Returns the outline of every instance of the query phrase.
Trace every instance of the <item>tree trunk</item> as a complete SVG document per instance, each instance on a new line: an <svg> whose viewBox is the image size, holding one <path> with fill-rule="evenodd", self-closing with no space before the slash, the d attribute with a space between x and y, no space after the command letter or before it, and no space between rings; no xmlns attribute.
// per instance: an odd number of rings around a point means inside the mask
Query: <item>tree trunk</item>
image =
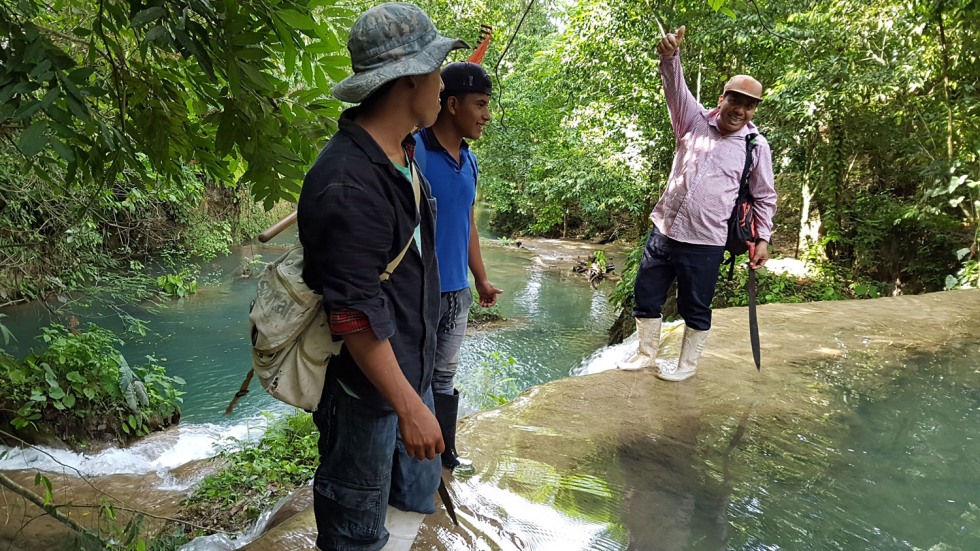
<svg viewBox="0 0 980 551"><path fill-rule="evenodd" d="M818 208L812 204L815 197L815 192L810 187L809 179L805 179L801 190L802 200L802 204L800 216L800 226L798 234L797 245L794 257L799 258L801 253L806 250L811 250L815 244L819 242L820 228L820 214Z"/></svg>
<svg viewBox="0 0 980 551"><path fill-rule="evenodd" d="M936 7L936 17L938 22L939 36L939 41L942 63L942 71L944 98L947 112L947 158L951 163L954 157L954 144L953 127L954 117L950 91L951 87L949 75L949 55L946 37L942 8L944 2L939 2Z"/></svg>

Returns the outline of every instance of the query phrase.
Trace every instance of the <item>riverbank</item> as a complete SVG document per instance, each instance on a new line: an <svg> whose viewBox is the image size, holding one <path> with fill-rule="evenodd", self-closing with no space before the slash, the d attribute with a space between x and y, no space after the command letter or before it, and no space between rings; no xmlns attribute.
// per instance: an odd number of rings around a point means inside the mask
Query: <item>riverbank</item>
<svg viewBox="0 0 980 551"><path fill-rule="evenodd" d="M763 370L757 373L748 352L745 308L716 310L713 333L696 379L680 384L665 383L648 372L605 371L629 351L629 344L607 350L591 376L564 378L530 389L508 405L462 419L457 444L462 454L474 459L477 475L448 483L462 524L455 528L442 512L425 518L416 549L686 549L694 541L714 540L721 546L730 538L731 503L744 497L739 484L760 475L781 477L784 483L842 476L834 470L840 452L830 440L854 429L855 415L846 405L846 395L870 397L884 393L921 359L967 346L961 353L977 354L980 343L980 291L974 290L859 301L760 306ZM312 541L315 530L310 514L288 520L247 548L268 551L298 549ZM668 331L662 351L676 350L680 330ZM972 368L959 367L945 375L965 384ZM812 459L814 474L796 472ZM715 515L720 524L704 525L706 515ZM777 449L788 454L784 459L769 454ZM837 401L838 387L845 389L843 403ZM787 460L795 467L777 466ZM803 544L799 549L820 549Z"/></svg>
<svg viewBox="0 0 980 551"><path fill-rule="evenodd" d="M168 372L187 379L182 422L176 430L150 436L129 447L77 454L55 449L23 453L16 450L0 462L0 469L9 470L37 469L43 472L61 472L64 464L78 469L96 485L112 488L116 476L125 487L128 475L143 475L168 480L170 471L189 462L203 462L216 454L216 447L229 444L232 438L253 442L265 432L264 414L279 418L294 411L268 397L256 384L231 415L224 415L225 406L239 387L250 360L246 339L248 302L254 294L254 279L242 279L239 266L259 256L266 261L276 257L291 240L287 235L272 245L240 248L208 265L208 284L197 293L160 307L132 313L147 321L149 333L143 336L128 335L123 352L127 358L142 358L150 354L166 364ZM593 291L585 280L570 272L571 279L534 261L534 251L488 244L484 256L495 283L505 291L497 308L507 321L490 323L471 333L463 344L459 387L464 394L464 413L498 405L528 387L565 376L605 342L605 331L613 318L602 291ZM17 333L19 346L29 346L35 333L47 323L48 311L36 304L15 308L4 321ZM91 309L78 313L82 322L113 320L111 312ZM186 494L191 481L181 480L178 489L168 482L162 491ZM31 542L33 522L21 534L22 542ZM14 533L22 528L12 522L6 526Z"/></svg>
<svg viewBox="0 0 980 551"><path fill-rule="evenodd" d="M753 403L768 393L785 406L796 400L818 403L827 400L802 392L815 386L812 374L797 372L812 362L844 361L889 349L889 343L896 345L899 354L915 351L930 351L928 343L943 331L978 321L974 309L964 307L957 315L958 304L977 300L976 292L957 292L875 301L848 301L760 307L763 349L763 373L755 374L748 352L744 309L716 310L716 327L706 352L703 372L692 385L698 402L719 400L722 393L732 391L737 403ZM610 438L616 438L616 431L607 433L608 423L632 423L628 417L636 414L631 397L624 410L616 392L623 391L623 374L614 372L586 378L564 378L559 374L560 381L536 386L515 399L510 405L467 417L462 423L459 446L468 454L487 458L488 462L477 464L480 471L477 478L453 481L452 490L463 505L464 512L484 524L463 529L468 536L458 541L494 541L486 527L509 518L506 506L495 512L480 512L488 495L501 496L500 491L513 492L513 488L501 486L513 469L525 469L527 456L533 459L532 471L520 475L522 488L565 481L569 475L560 469L576 467L572 476L607 485L608 468L602 465L594 466L591 457L613 447ZM553 303L542 295L547 273L566 273L576 278L573 287L587 288L588 284L570 269L578 259L594 250L592 244L562 242L558 240L539 240L543 242L499 259L493 268L499 273L511 274L505 298L513 303L527 305L529 311ZM151 508L167 511L186 494L190 478L181 478L179 483L152 473L146 480L162 479L159 497L147 486L133 487L128 474L107 477L95 476L90 481L97 487L113 487L118 476L122 494L135 500L145 499ZM549 325L550 321L533 322L523 318L508 327L500 344L512 344L515 340L542 333L544 341L529 341L521 348L551 357L550 346L569 348L557 340L557 333L542 331L538 324ZM629 345L605 348L585 365L568 362L560 368L566 374L593 374L607 369L629 352ZM17 532L16 548L31 550L35 536L34 525L49 538L58 527L28 520L24 510L20 513L26 529L10 521L0 537ZM631 380L626 397L652 396L671 388L648 374ZM602 293L589 292L592 304L581 310L586 316L572 315L572 327L584 319L603 329L608 326L601 316L594 317L596 304L605 303ZM183 311L202 310L208 325L225 325L215 318L214 307L191 299L181 303ZM542 460L532 448L549 445L552 441L557 444L554 453L568 458L569 463ZM511 379L514 373L527 373L525 365L514 365L509 372L486 371L479 377L488 377L490 381ZM575 300L568 281L554 288L555 298L564 307ZM711 365L719 362L740 364L729 380L724 377L718 380ZM544 422L537 418L528 420L519 417L530 408L553 412L554 419ZM486 346L486 334L479 332L468 340L480 355L495 350ZM669 331L662 349L665 358L676 354L678 335ZM676 415L667 404L654 404L641 417ZM446 531L433 516L433 528L423 528L423 539L429 529L458 538L462 537L458 531ZM298 516L293 525L300 540L310 534L310 524L302 525ZM471 391L475 397L490 391L504 396L500 389L477 384ZM882 375L865 369L852 372L877 384ZM582 426L595 416L602 417L595 430ZM234 297L237 293L215 290L211 298ZM205 451L201 445L184 442L182 449ZM910 331L906 340L896 340L893 331ZM257 549L292 549L269 544L270 538ZM30 488L33 470L19 474ZM236 436L252 438L261 431L250 429ZM746 381L760 380L773 382L761 386L745 385ZM714 430L731 430L714 424L717 420L704 422ZM661 439L664 433L647 433L643 438ZM444 541L433 549L457 549ZM674 477L677 465L672 463L664 467ZM556 437L544 441L534 438L534 434ZM212 399L213 407L223 407L225 401ZM879 357L886 362L895 355L889 352ZM773 416L785 420L787 413L781 410ZM83 506L95 504L76 499L70 500ZM643 433L634 427L627 430L628 434ZM220 348L228 345L212 341L211 346ZM686 406L675 400L674 405L683 411ZM498 443L504 458L493 451ZM293 530L286 524L276 532ZM800 414L794 410L789 410L791 418ZM205 471L195 471L198 481ZM588 517L596 512L586 506ZM953 341L962 335L951 333ZM766 428L758 428L760 434L766 434ZM494 255L496 246L487 248ZM523 288L516 283L523 278ZM234 285L243 284L238 277ZM596 391L594 399L587 393ZM201 357L199 350L192 357ZM478 364L471 359L466 364ZM158 472L152 468L143 472Z"/></svg>
<svg viewBox="0 0 980 551"><path fill-rule="evenodd" d="M619 280L626 265L626 260L631 248L627 244L619 242L600 244L577 240L524 237L510 245L506 242L500 246L518 246L534 254L533 261L538 265L550 270L587 279L584 275L573 274L573 269L597 251L602 251L608 261L614 265L615 271L606 276L613 282Z"/></svg>

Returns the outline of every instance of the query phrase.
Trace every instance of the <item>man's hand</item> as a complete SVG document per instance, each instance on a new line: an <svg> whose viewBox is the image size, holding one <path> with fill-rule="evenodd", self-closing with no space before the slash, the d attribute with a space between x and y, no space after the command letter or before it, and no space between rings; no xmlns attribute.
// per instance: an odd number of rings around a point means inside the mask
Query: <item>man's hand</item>
<svg viewBox="0 0 980 551"><path fill-rule="evenodd" d="M445 446L437 419L424 403L420 400L407 412L400 412L398 416L399 420L399 429L408 455L419 460L432 459L445 450Z"/></svg>
<svg viewBox="0 0 980 551"><path fill-rule="evenodd" d="M675 33L669 33L663 37L656 47L656 49L659 55L665 57L669 57L673 55L677 49L679 49L683 41L685 30L685 26L681 26Z"/></svg>
<svg viewBox="0 0 980 551"><path fill-rule="evenodd" d="M379 341L372 331L360 331L343 335L345 345L358 366L368 379L393 406L398 416L399 429L408 454L417 459L431 459L444 451L445 447L438 422L423 400L410 384L401 370L389 340Z"/></svg>
<svg viewBox="0 0 980 551"><path fill-rule="evenodd" d="M482 281L477 281L476 286L478 294L478 302L481 307L491 307L495 305L497 301L497 295L503 293L503 291L494 287L487 279Z"/></svg>
<svg viewBox="0 0 980 551"><path fill-rule="evenodd" d="M763 267L769 258L769 245L767 241L760 239L756 243L752 257L749 260L749 267L752 269L758 269Z"/></svg>

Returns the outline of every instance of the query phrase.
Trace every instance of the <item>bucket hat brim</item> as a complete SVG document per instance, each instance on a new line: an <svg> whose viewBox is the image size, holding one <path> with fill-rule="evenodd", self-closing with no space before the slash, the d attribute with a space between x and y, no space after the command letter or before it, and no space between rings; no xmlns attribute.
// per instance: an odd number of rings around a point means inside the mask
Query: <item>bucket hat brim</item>
<svg viewBox="0 0 980 551"><path fill-rule="evenodd" d="M337 84L331 90L334 97L348 103L360 103L387 82L404 76L421 75L430 73L440 68L450 51L458 49L468 49L469 45L461 40L444 37L440 35L421 51L411 56L390 63L376 69L353 74Z"/></svg>

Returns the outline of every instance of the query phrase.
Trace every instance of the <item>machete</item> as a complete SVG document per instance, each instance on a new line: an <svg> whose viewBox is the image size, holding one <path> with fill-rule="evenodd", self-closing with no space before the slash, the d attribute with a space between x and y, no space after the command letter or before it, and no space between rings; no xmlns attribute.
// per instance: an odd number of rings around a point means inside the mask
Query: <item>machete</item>
<svg viewBox="0 0 980 551"><path fill-rule="evenodd" d="M753 356L757 370L761 371L761 355L757 314L756 307L756 293L757 291L756 270L750 267L748 271L748 279L746 285L748 296L748 305L749 319L750 339Z"/></svg>
<svg viewBox="0 0 980 551"><path fill-rule="evenodd" d="M446 509L447 513L455 525L460 526L455 512L455 508L451 497L449 493L444 480L440 476L440 482L438 488L438 493Z"/></svg>

